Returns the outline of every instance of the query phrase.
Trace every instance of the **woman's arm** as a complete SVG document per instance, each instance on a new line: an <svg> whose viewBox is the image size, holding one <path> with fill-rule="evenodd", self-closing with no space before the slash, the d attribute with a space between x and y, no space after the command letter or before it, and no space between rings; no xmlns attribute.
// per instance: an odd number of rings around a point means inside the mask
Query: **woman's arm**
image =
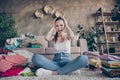
<svg viewBox="0 0 120 80"><path fill-rule="evenodd" d="M67 38L69 39L73 39L74 38L74 34L70 27L69 26L66 19L64 18L66 30L67 30Z"/></svg>
<svg viewBox="0 0 120 80"><path fill-rule="evenodd" d="M54 36L56 32L54 25L55 27L55 18L52 23L52 29L51 27L50 32L49 30L45 36L45 40L50 41L52 41L54 38Z"/></svg>
<svg viewBox="0 0 120 80"><path fill-rule="evenodd" d="M45 35L45 40L50 41L52 41L54 39L55 31L54 27L52 27L49 32Z"/></svg>

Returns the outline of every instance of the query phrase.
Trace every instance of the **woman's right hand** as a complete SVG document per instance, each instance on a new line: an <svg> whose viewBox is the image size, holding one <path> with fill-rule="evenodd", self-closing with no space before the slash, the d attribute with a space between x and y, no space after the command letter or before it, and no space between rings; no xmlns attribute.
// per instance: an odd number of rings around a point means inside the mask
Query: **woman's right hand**
<svg viewBox="0 0 120 80"><path fill-rule="evenodd" d="M63 18L65 23L65 27L69 27L68 24L68 23L65 17L61 17Z"/></svg>
<svg viewBox="0 0 120 80"><path fill-rule="evenodd" d="M52 27L56 28L55 27L55 22L56 18L54 19L53 19L52 23Z"/></svg>

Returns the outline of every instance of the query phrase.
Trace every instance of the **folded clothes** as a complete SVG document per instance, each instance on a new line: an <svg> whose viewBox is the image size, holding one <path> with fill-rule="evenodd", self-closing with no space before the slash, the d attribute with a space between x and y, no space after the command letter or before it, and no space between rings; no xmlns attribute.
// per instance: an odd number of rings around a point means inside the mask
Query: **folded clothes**
<svg viewBox="0 0 120 80"><path fill-rule="evenodd" d="M0 73L0 77L4 77L13 76L18 76L19 72L20 72L24 69L23 68L22 66L16 66L18 67L13 67L10 69L4 72Z"/></svg>
<svg viewBox="0 0 120 80"><path fill-rule="evenodd" d="M33 73L29 67L25 67L27 68L23 68L25 69L19 73L19 75L26 76L34 76L35 75L34 72Z"/></svg>
<svg viewBox="0 0 120 80"><path fill-rule="evenodd" d="M32 45L31 48L41 48L41 46L39 45Z"/></svg>
<svg viewBox="0 0 120 80"><path fill-rule="evenodd" d="M105 60L116 61L120 61L120 57L113 55L107 54L103 54L105 55L101 55L100 58L101 60Z"/></svg>
<svg viewBox="0 0 120 80"><path fill-rule="evenodd" d="M92 69L93 70L97 68L93 65L89 64L89 69Z"/></svg>
<svg viewBox="0 0 120 80"><path fill-rule="evenodd" d="M108 76L111 77L120 77L120 69L113 69L102 66L102 68L101 68L103 72L103 74Z"/></svg>
<svg viewBox="0 0 120 80"><path fill-rule="evenodd" d="M93 65L95 67L99 69L101 68L101 60L99 59L89 59L89 65Z"/></svg>
<svg viewBox="0 0 120 80"><path fill-rule="evenodd" d="M8 52L12 52L12 50L7 50L3 48L0 48L0 54L7 54Z"/></svg>
<svg viewBox="0 0 120 80"><path fill-rule="evenodd" d="M27 46L29 48L41 48L42 47L41 44L37 43L28 43Z"/></svg>
<svg viewBox="0 0 120 80"><path fill-rule="evenodd" d="M36 75L32 72L28 72L26 73L22 73L19 75L26 76L34 76Z"/></svg>
<svg viewBox="0 0 120 80"><path fill-rule="evenodd" d="M102 60L102 65L110 68L120 68L120 61L108 61Z"/></svg>
<svg viewBox="0 0 120 80"><path fill-rule="evenodd" d="M84 52L83 54L88 56L90 58L95 58L93 59L100 58L102 60L115 61L120 61L120 57L118 56L107 54L101 55L97 54L97 51L96 53L88 51L89 52Z"/></svg>

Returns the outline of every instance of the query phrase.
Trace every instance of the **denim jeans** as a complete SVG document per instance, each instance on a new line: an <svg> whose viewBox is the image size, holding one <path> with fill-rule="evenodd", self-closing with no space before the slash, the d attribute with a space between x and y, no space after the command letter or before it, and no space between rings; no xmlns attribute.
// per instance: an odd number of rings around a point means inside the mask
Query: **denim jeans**
<svg viewBox="0 0 120 80"><path fill-rule="evenodd" d="M44 56L39 54L35 54L32 59L32 62L38 67L39 67L49 70L53 71L57 70L59 75L66 74L74 71L86 66L88 63L88 57L84 55L79 56L75 59L73 61L70 55L71 54L65 53L57 53L57 55L56 53L53 59L54 60L50 60L45 57Z"/></svg>

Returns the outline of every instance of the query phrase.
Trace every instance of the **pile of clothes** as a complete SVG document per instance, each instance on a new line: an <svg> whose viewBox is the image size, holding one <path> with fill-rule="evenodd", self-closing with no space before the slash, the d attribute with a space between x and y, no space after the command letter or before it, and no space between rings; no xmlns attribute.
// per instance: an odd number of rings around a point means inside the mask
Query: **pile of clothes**
<svg viewBox="0 0 120 80"><path fill-rule="evenodd" d="M28 66L32 64L33 66L32 61L32 56L35 54L24 49L18 50L7 50L3 48L0 48L0 77L16 76L22 75L23 76L35 76L34 72L35 72L37 68L33 69L35 68L33 67Z"/></svg>
<svg viewBox="0 0 120 80"><path fill-rule="evenodd" d="M104 74L110 77L120 77L120 57L111 55L106 55L106 59L103 59L102 62L102 68L101 68L103 72L103 74Z"/></svg>
<svg viewBox="0 0 120 80"><path fill-rule="evenodd" d="M42 46L41 42L40 44L36 37L38 36L36 36L31 33L26 33L28 34L21 34L20 37L11 38L6 40L6 45L5 43L4 49L11 50L13 50L17 48L27 48L25 47L30 48L41 48Z"/></svg>
<svg viewBox="0 0 120 80"><path fill-rule="evenodd" d="M88 64L89 69L96 70L100 70L101 68L101 61L99 55L100 57L99 52L95 52L87 51L88 52L84 52L83 54L88 56L89 60L89 66Z"/></svg>
<svg viewBox="0 0 120 80"><path fill-rule="evenodd" d="M98 52L93 52L87 51L89 52L84 52L83 54L87 55L89 59L89 68L93 70L97 69L102 70L102 73L107 76L112 77L120 77L120 57L118 56L108 54L100 55L99 56Z"/></svg>

